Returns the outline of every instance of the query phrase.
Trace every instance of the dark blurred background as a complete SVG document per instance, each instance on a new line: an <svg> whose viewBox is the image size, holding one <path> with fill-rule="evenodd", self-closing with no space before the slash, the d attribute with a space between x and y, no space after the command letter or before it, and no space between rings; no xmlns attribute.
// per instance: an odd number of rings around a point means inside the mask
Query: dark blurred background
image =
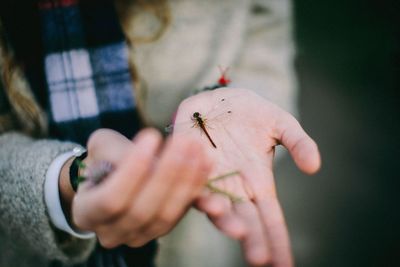
<svg viewBox="0 0 400 267"><path fill-rule="evenodd" d="M323 167L317 175L311 177L301 174L287 156L277 169L278 186L293 243L297 266L313 267L338 266L400 266L400 177L399 173L400 149L400 93L400 3L394 0L380 0L350 1L346 0L326 1L296 0L295 5L296 37L298 48L297 68L301 87L300 104L302 125L319 144L323 160Z"/></svg>

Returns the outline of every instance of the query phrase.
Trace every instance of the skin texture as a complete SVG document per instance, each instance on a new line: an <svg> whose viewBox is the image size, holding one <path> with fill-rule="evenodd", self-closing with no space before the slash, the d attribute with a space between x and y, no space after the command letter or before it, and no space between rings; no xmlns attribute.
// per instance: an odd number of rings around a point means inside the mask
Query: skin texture
<svg viewBox="0 0 400 267"><path fill-rule="evenodd" d="M273 162L275 146L281 144L287 148L299 169L308 174L316 173L321 165L320 157L316 143L307 135L295 118L275 105L252 92L244 89L224 89L202 93L186 99L179 107L175 121L174 136L177 140L190 136L200 139L207 147L208 156L214 164L210 178L233 171L240 171L239 175L221 180L214 184L220 188L240 197L242 201L234 203L226 197L214 193L206 192L196 201L196 206L207 214L212 222L223 232L232 237L240 240L246 260L252 266L265 266L269 264L274 266L285 267L293 266L289 237L284 218L276 193L273 171ZM212 146L206 136L198 127L193 127L193 122L190 122L194 112L200 112L208 122L208 132L218 148Z"/></svg>
<svg viewBox="0 0 400 267"><path fill-rule="evenodd" d="M95 162L104 160L112 163L116 169L103 182L96 186L92 186L89 182L85 182L80 185L77 193L73 195L71 201L70 187L66 185L66 176L60 178L60 186L64 203L72 203L72 221L77 229L94 231L102 245L107 248L111 248L121 244L126 244L133 247L139 247L153 239L168 233L182 217L200 194L207 179L211 165L207 159L202 145L197 141L189 137L179 142L175 142L170 139L163 144L161 135L155 129L145 129L138 134L132 142L115 131L103 129L93 133L88 142L88 156L84 162L89 166ZM68 204L64 204L64 209L68 211Z"/></svg>
<svg viewBox="0 0 400 267"><path fill-rule="evenodd" d="M182 102L176 116L173 138L168 140L162 146L161 135L154 130L148 129L140 132L132 142L114 131L104 129L96 131L90 138L87 147L89 156L84 160L88 166L100 160L106 160L114 165L115 169L107 179L95 188L84 182L76 194L71 193L68 182L68 171L62 171L60 186L65 212L72 211L70 216L77 229L95 231L102 245L109 248L124 244L134 247L140 246L169 232L183 216L190 206L194 205L200 210L206 213L215 226L227 235L240 241L244 255L250 266L268 266L289 267L293 265L289 238L284 218L276 193L273 172L273 162L275 146L281 144L287 148L299 168L306 173L312 174L320 168L320 157L317 146L291 115L249 90L224 88L218 90L202 93L191 97ZM238 175L216 181L212 184L241 198L241 202L232 202L225 196L213 193L204 188L207 180L232 171L240 171ZM194 112L200 112L206 120L208 130L217 148L212 146L204 133L197 127L193 126L192 116Z"/></svg>

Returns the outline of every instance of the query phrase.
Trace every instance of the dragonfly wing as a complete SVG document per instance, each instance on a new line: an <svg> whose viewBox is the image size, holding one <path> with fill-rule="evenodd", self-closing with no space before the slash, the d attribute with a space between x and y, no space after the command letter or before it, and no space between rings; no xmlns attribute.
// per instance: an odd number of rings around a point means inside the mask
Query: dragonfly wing
<svg viewBox="0 0 400 267"><path fill-rule="evenodd" d="M180 120L176 122L172 125L167 126L164 130L168 133L172 133L174 131L178 131L179 133L183 133L197 127L196 121L193 120L193 114L198 111L203 119L204 119L206 128L217 129L230 121L234 112L234 108L230 100L234 97L239 97L235 95L236 96L224 97L218 98L213 100L213 102L206 105L201 106L197 105L190 107L190 110L185 110L185 114L180 114L176 117Z"/></svg>
<svg viewBox="0 0 400 267"><path fill-rule="evenodd" d="M191 129L196 125L191 118L189 120L181 122L177 122L169 125L164 128L164 131L169 134L171 134L174 132L178 131L179 133L187 131Z"/></svg>
<svg viewBox="0 0 400 267"><path fill-rule="evenodd" d="M223 101L219 100L221 101L215 105L213 109L212 109L204 115L204 117L206 121L206 125L207 127L212 129L217 128L220 126L226 125L231 119L234 112L233 107L231 103L228 99L223 99Z"/></svg>

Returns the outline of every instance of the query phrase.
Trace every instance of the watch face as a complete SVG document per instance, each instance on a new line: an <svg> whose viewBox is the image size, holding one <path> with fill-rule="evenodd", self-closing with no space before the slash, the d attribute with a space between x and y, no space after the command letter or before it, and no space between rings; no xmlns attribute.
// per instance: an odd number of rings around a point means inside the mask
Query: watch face
<svg viewBox="0 0 400 267"><path fill-rule="evenodd" d="M81 147L76 147L73 149L73 153L75 157L79 157L80 156L87 151L85 150L87 149L85 149Z"/></svg>

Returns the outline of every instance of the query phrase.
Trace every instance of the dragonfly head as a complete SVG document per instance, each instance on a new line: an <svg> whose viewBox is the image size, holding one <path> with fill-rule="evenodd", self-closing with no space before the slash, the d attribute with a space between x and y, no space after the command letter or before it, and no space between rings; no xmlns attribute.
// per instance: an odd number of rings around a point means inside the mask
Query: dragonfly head
<svg viewBox="0 0 400 267"><path fill-rule="evenodd" d="M198 112L194 112L193 114L193 118L200 118L200 113Z"/></svg>

